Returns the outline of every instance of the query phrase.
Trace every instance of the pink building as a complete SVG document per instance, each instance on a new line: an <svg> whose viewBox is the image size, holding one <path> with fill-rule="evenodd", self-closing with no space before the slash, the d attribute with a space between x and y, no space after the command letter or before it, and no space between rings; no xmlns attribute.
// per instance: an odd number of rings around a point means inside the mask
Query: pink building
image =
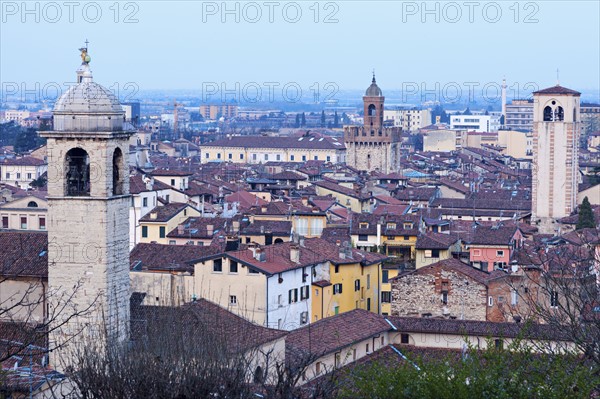
<svg viewBox="0 0 600 399"><path fill-rule="evenodd" d="M511 258L515 249L520 247L524 239L520 229L515 225L509 226L496 225L492 226L477 226L469 240L467 247L470 255L470 261L473 266L489 272L501 268L506 268L510 265Z"/></svg>

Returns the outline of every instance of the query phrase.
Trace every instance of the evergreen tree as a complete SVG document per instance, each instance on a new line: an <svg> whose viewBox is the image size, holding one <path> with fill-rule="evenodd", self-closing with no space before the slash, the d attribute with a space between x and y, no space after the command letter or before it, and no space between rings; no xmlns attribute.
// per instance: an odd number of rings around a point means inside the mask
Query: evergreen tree
<svg viewBox="0 0 600 399"><path fill-rule="evenodd" d="M321 127L325 127L326 125L326 118L324 110L323 110L321 114Z"/></svg>
<svg viewBox="0 0 600 399"><path fill-rule="evenodd" d="M300 114L296 114L295 121L295 125L293 125L297 128L300 127Z"/></svg>
<svg viewBox="0 0 600 399"><path fill-rule="evenodd" d="M596 228L596 223L591 205L589 201L587 195L579 208L578 217L578 221L576 227L577 230L588 228Z"/></svg>
<svg viewBox="0 0 600 399"><path fill-rule="evenodd" d="M339 127L339 120L338 115L336 110L334 113L334 122L333 126L336 128Z"/></svg>
<svg viewBox="0 0 600 399"><path fill-rule="evenodd" d="M304 127L306 126L306 119L304 111L301 116L301 126Z"/></svg>

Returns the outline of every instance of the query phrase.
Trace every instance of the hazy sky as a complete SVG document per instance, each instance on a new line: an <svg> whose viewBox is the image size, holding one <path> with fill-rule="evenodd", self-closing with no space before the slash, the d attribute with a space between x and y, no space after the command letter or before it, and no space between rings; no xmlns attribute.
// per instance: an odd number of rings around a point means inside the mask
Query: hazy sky
<svg viewBox="0 0 600 399"><path fill-rule="evenodd" d="M414 84L432 89L438 81L441 88L453 82L462 86L499 82L505 75L509 83L523 88L527 82L534 82L540 87L555 85L557 67L562 85L581 90L597 90L600 85L600 12L598 1L547 1L525 2L502 1L442 2L374 1L299 1L215 2L177 1L94 2L82 1L32 2L10 1L3 1L0 40L0 77L4 88L13 83L31 85L38 81L41 86L71 81L80 62L78 50L88 38L95 80L107 86L134 82L142 89L182 89L225 84L232 89L236 83L251 90L256 83L266 90L265 81L279 90L285 85L297 84L304 90L313 90L315 82L323 93L331 81L341 89L361 89L368 86L373 68L384 91Z"/></svg>

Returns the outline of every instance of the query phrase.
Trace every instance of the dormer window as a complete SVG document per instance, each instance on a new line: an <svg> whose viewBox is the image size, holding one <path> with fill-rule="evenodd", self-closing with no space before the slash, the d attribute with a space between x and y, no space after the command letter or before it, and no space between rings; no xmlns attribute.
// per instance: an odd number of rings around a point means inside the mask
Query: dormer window
<svg viewBox="0 0 600 399"><path fill-rule="evenodd" d="M413 227L413 223L404 223L403 226L404 229L412 229Z"/></svg>
<svg viewBox="0 0 600 399"><path fill-rule="evenodd" d="M362 229L367 229L369 226L370 225L366 222L363 222L359 223L359 228Z"/></svg>
<svg viewBox="0 0 600 399"><path fill-rule="evenodd" d="M396 228L396 223L387 223L387 229L395 230Z"/></svg>

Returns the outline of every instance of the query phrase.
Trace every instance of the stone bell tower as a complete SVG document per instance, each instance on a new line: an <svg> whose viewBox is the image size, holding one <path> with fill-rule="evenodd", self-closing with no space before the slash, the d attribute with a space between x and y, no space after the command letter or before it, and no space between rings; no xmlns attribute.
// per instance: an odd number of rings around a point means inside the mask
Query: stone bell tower
<svg viewBox="0 0 600 399"><path fill-rule="evenodd" d="M107 89L93 81L87 45L81 51L82 64L77 71L77 83L60 97L54 106L54 131L40 132L47 140L48 162L48 233L49 245L48 288L49 316L51 320L49 341L50 361L53 367L63 370L75 365L75 354L89 342L110 344L127 340L129 336L129 204L130 200L127 157L129 138L134 132L124 128L124 112L117 98Z"/></svg>
<svg viewBox="0 0 600 399"><path fill-rule="evenodd" d="M385 97L376 82L375 75L373 75L372 82L363 96L364 116L363 126L344 126L344 139L347 151L347 164L355 168L367 171L377 171L383 173L390 173L398 170L400 157L401 127L384 127L384 105Z"/></svg>

